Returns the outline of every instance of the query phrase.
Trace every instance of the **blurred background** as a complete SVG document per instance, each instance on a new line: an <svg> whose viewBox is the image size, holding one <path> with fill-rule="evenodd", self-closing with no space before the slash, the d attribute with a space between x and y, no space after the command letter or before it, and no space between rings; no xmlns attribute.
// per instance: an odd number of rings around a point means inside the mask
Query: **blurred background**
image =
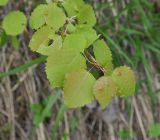
<svg viewBox="0 0 160 140"><path fill-rule="evenodd" d="M33 32L28 25L23 34L19 35L18 41L12 41L10 37L6 35L1 28L1 24L4 17L9 11L16 10L20 10L24 12L29 20L30 12L39 4L46 2L43 0L9 0L9 3L5 6L0 8L0 140L160 140L160 0L86 0L86 2L92 4L95 10L98 22L95 28L99 34L102 34L108 45L111 49L113 53L114 61L115 66L124 65L130 66L136 72L137 81L136 92L134 96L125 98L114 98L106 109L102 110L99 105L95 102L82 108L74 109L67 109L63 103L61 90L51 88L44 72L44 57L32 52L28 47L29 41Z"/></svg>

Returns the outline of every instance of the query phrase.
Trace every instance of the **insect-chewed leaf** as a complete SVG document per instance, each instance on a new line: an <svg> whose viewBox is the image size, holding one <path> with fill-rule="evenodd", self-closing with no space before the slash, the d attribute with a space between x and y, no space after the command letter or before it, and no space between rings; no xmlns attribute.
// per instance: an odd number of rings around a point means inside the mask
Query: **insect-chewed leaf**
<svg viewBox="0 0 160 140"><path fill-rule="evenodd" d="M95 30L88 26L84 25L81 25L77 26L75 31L73 32L76 34L80 34L84 36L86 38L87 42L87 47L91 45L92 43L93 45L93 42L99 38Z"/></svg>
<svg viewBox="0 0 160 140"><path fill-rule="evenodd" d="M68 36L64 39L63 47L67 49L67 48L71 48L77 50L77 52L83 52L85 48L87 45L87 41L84 36L83 36L80 34L72 34Z"/></svg>
<svg viewBox="0 0 160 140"><path fill-rule="evenodd" d="M32 50L40 53L44 55L49 55L49 54L53 48L61 48L62 46L62 40L61 36L56 35L52 29L48 26L44 26L38 30L37 30L32 37L32 39L30 41L29 45Z"/></svg>
<svg viewBox="0 0 160 140"><path fill-rule="evenodd" d="M67 106L71 108L80 107L90 103L94 98L93 93L93 86L95 82L95 78L88 72L85 70L80 70L76 71L69 73L66 75L66 79L64 85L64 101Z"/></svg>
<svg viewBox="0 0 160 140"><path fill-rule="evenodd" d="M92 27L93 26L96 24L96 19L94 11L92 7L93 6L88 5L84 5L86 6L83 6L81 10L79 12L77 16L78 22L78 24L85 24Z"/></svg>
<svg viewBox="0 0 160 140"><path fill-rule="evenodd" d="M4 18L3 23L3 28L6 32L9 36L10 35L14 36L19 34L22 33L25 28L26 24L26 17L22 12L18 11L13 11L11 12Z"/></svg>
<svg viewBox="0 0 160 140"><path fill-rule="evenodd" d="M55 30L57 30L65 24L66 17L62 9L58 7L55 3L51 3L53 4L49 4L45 12L45 18L47 25L48 25L54 29Z"/></svg>
<svg viewBox="0 0 160 140"><path fill-rule="evenodd" d="M45 13L47 6L46 4L42 4L38 6L37 6L32 13L30 19L30 25L33 29L37 29L41 27L41 26L45 24L45 20L44 16L45 18Z"/></svg>
<svg viewBox="0 0 160 140"><path fill-rule="evenodd" d="M57 49L51 51L51 53L52 55L48 57L46 65L46 70L47 76L50 82L53 87L62 87L64 82L65 74L69 72L74 70L85 69L86 67L86 63L85 59L81 54L76 52L75 50L71 49L64 49L56 50Z"/></svg>
<svg viewBox="0 0 160 140"><path fill-rule="evenodd" d="M117 92L117 87L115 83L112 79L111 77L106 77L104 76L100 78L95 82L93 90L95 97L98 101L103 109L104 108L110 103L110 102L113 96L115 96Z"/></svg>
<svg viewBox="0 0 160 140"><path fill-rule="evenodd" d="M134 94L135 90L135 82L136 84L134 72L128 67L126 66L122 66L117 68L116 68L113 72L111 76L112 76L112 78L117 85L118 89L117 95L120 96L130 96Z"/></svg>
<svg viewBox="0 0 160 140"><path fill-rule="evenodd" d="M8 0L0 0L0 6L3 6L7 4L8 2Z"/></svg>
<svg viewBox="0 0 160 140"><path fill-rule="evenodd" d="M64 0L63 5L63 6L65 9L69 17L77 15L77 12L82 8L80 7L84 6L84 4L83 0Z"/></svg>
<svg viewBox="0 0 160 140"><path fill-rule="evenodd" d="M112 59L112 55L111 51L107 45L104 40L96 40L98 41L94 42L93 47L94 54L96 59L98 63L106 69L106 73L109 74L112 72L113 68Z"/></svg>

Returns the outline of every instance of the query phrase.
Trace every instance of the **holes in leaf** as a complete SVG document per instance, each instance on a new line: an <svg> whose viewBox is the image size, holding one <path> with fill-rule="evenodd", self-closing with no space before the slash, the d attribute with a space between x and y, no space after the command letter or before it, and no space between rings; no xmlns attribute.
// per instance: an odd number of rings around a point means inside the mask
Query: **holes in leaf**
<svg viewBox="0 0 160 140"><path fill-rule="evenodd" d="M48 44L48 46L52 46L54 42L54 39L49 39L48 42L47 46Z"/></svg>

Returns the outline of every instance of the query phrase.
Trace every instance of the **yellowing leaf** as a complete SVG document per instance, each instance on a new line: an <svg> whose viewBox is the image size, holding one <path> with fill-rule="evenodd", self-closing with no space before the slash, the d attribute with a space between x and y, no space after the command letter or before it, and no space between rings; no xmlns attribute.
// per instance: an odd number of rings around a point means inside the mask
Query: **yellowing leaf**
<svg viewBox="0 0 160 140"><path fill-rule="evenodd" d="M47 25L48 25L54 29L55 30L57 30L65 24L66 17L62 9L57 6L56 4L52 3L53 4L49 4L46 11L45 12L45 18Z"/></svg>
<svg viewBox="0 0 160 140"><path fill-rule="evenodd" d="M64 0L63 5L63 6L65 9L69 17L74 16L76 16L78 11L79 11L84 4L83 0Z"/></svg>
<svg viewBox="0 0 160 140"><path fill-rule="evenodd" d="M8 35L16 36L17 35L21 33L22 33L25 28L26 24L26 18L24 14L22 12L18 11L14 11L10 12L7 16L6 15L3 21L3 28Z"/></svg>
<svg viewBox="0 0 160 140"><path fill-rule="evenodd" d="M112 79L111 77L106 77L104 76L100 78L95 82L93 90L94 92L95 97L98 101L103 109L104 108L110 103L110 102L113 96L115 96L117 91L117 87L115 83Z"/></svg>
<svg viewBox="0 0 160 140"><path fill-rule="evenodd" d="M77 16L78 22L78 24L85 24L92 27L93 26L96 24L96 19L94 11L92 7L93 6L88 5L84 5L86 6L83 6L81 10L79 12Z"/></svg>
<svg viewBox="0 0 160 140"><path fill-rule="evenodd" d="M87 40L80 34L72 34L68 36L64 39L63 47L67 49L67 48L71 48L77 50L77 52L83 52L87 44Z"/></svg>
<svg viewBox="0 0 160 140"><path fill-rule="evenodd" d="M85 70L78 70L67 74L66 77L66 79L64 85L64 101L67 106L71 108L80 107L90 103L94 98L93 93L93 87L95 80L93 76L88 72Z"/></svg>
<svg viewBox="0 0 160 140"><path fill-rule="evenodd" d="M97 63L98 63L106 69L106 73L109 74L111 73L113 69L112 58L112 54L110 49L107 45L104 40L96 40L98 41L94 42L93 46L93 50Z"/></svg>
<svg viewBox="0 0 160 140"><path fill-rule="evenodd" d="M37 29L41 27L41 26L45 24L45 20L44 16L46 16L44 14L46 10L47 6L46 4L40 4L42 5L38 5L34 10L31 15L30 20L30 25L33 29Z"/></svg>
<svg viewBox="0 0 160 140"><path fill-rule="evenodd" d="M0 0L0 6L3 6L7 4L8 2L8 0Z"/></svg>
<svg viewBox="0 0 160 140"><path fill-rule="evenodd" d="M54 30L53 30L49 27L47 26L45 26L41 28L35 32L30 41L29 46L32 50L40 53L46 55L48 55L53 48L61 48L62 46L62 40L61 36L56 35L54 32Z"/></svg>
<svg viewBox="0 0 160 140"><path fill-rule="evenodd" d="M51 51L51 55L47 58L46 69L47 76L50 82L53 87L62 87L64 82L65 74L69 72L74 70L85 69L86 67L86 63L85 59L80 53L76 53L76 51L71 49L55 49Z"/></svg>
<svg viewBox="0 0 160 140"><path fill-rule="evenodd" d="M135 90L135 84L136 84L134 72L128 67L126 66L122 66L117 68L113 71L112 76L112 78L117 85L118 89L118 91L117 95L120 96L130 96L134 94Z"/></svg>

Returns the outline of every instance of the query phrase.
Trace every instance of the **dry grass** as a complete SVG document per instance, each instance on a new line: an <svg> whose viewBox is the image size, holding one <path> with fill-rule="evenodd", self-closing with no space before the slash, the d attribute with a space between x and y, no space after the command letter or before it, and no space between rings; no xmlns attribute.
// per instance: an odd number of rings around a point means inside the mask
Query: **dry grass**
<svg viewBox="0 0 160 140"><path fill-rule="evenodd" d="M159 62L157 65L155 54L145 49L142 50L145 56L150 58L148 63L151 74L153 78L151 85L156 102L153 104L153 98L148 95L148 83L143 81L135 96L126 99L120 98L115 98L105 110L102 110L96 102L81 109L71 110L65 110L61 120L58 124L56 140L66 140L63 136L65 131L69 136L65 138L68 140L123 140L118 133L123 128L134 130L135 135L127 139L132 140L159 140L160 138L150 138L148 135L148 127L155 122L160 122L160 95L159 91L160 87L159 70ZM62 102L60 97L53 107L51 117L42 122L37 129L33 124L33 113L31 109L32 104L40 102L48 96L56 93L57 92L50 87L44 71L44 65L42 64L30 68L26 71L12 76L8 76L0 79L0 140L51 140L53 133L53 126L56 121L56 117L61 107ZM29 38L32 33L33 32L28 29L20 38L21 45L20 50L15 50L9 42L6 46L0 49L0 71L7 71L12 68L23 64L37 56L28 49L28 44ZM31 11L33 5L32 1L24 1L15 3L12 0L8 6L0 10L0 19L2 19L5 14L12 9L24 8L23 2L26 4L25 12L28 16ZM119 7L111 4L111 10L97 10L97 15L99 18L99 22L102 26L104 22L103 18L108 11L115 17L118 13ZM146 81L145 69L141 63L138 68L136 66L137 74L137 79ZM96 8L99 3L106 4L105 0L100 1L94 0L93 4ZM136 50L132 49L127 51L130 56ZM119 28L119 24L118 21L115 25L115 29ZM72 129L72 123L75 119L75 128ZM125 7L126 2L122 0L122 5ZM112 36L114 33L109 30ZM153 0L158 3L160 1ZM127 46L123 46L125 50ZM128 16L126 12L124 15Z"/></svg>

